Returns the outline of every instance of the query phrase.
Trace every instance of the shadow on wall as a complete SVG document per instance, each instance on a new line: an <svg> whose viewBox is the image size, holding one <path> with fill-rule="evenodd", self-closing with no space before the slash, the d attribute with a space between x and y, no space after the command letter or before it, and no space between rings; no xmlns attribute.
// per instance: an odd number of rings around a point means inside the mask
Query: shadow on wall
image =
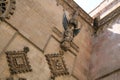
<svg viewBox="0 0 120 80"><path fill-rule="evenodd" d="M90 67L92 80L119 80L120 78L120 19L116 21L114 22L116 23L109 23L111 24L107 25L107 28L105 28L103 33L101 33L96 37L95 38L93 41L93 51L91 61L91 65ZM113 76L111 75L115 74L117 75Z"/></svg>

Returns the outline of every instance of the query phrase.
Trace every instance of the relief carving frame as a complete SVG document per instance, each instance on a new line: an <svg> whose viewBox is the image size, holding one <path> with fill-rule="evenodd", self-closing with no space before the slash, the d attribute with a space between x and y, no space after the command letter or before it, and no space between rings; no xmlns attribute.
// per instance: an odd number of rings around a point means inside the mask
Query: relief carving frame
<svg viewBox="0 0 120 80"><path fill-rule="evenodd" d="M65 63L63 59L63 55L61 54L46 54L45 56L47 61L52 74L51 77L53 79L58 76L64 75L68 75L69 73L67 68L66 67Z"/></svg>
<svg viewBox="0 0 120 80"><path fill-rule="evenodd" d="M28 60L27 54L29 50L29 48L28 47L24 47L24 50L22 51L8 51L4 53L6 53L6 57L7 59L10 72L12 75L20 73L31 72L32 70L30 65L29 64L30 62Z"/></svg>

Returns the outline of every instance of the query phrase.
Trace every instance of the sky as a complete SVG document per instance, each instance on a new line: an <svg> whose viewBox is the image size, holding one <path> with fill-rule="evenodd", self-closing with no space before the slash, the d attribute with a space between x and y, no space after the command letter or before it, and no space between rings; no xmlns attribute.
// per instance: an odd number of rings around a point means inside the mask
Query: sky
<svg viewBox="0 0 120 80"><path fill-rule="evenodd" d="M102 1L105 1L103 0L74 0L80 7L88 13L98 6Z"/></svg>

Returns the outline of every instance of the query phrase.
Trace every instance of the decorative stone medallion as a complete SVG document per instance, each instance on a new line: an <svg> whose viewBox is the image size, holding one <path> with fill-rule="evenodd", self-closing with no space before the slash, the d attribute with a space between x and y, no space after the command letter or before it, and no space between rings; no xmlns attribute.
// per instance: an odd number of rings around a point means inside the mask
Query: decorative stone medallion
<svg viewBox="0 0 120 80"><path fill-rule="evenodd" d="M61 75L68 75L69 73L67 69L64 61L63 58L62 54L46 54L48 55L44 55L46 56L46 60L48 61L49 67L51 71L52 75L51 78L54 78Z"/></svg>
<svg viewBox="0 0 120 80"><path fill-rule="evenodd" d="M32 71L31 66L29 64L28 57L27 59L27 54L29 50L28 46L27 48L26 46L23 51L10 51L6 52L8 64L10 68L10 73L12 74L23 73Z"/></svg>
<svg viewBox="0 0 120 80"><path fill-rule="evenodd" d="M13 15L15 8L16 1L14 0L0 0L0 19L2 20L6 18L9 19L11 15Z"/></svg>

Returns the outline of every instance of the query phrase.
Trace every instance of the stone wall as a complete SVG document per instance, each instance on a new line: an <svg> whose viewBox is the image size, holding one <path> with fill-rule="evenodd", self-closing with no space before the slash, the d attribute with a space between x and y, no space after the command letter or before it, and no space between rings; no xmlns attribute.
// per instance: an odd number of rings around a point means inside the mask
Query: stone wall
<svg viewBox="0 0 120 80"><path fill-rule="evenodd" d="M51 71L49 67L48 63L45 57L46 54L50 54L59 53L60 47L60 42L64 31L62 23L63 13L64 13L64 9L63 5L56 5L58 1L54 0L16 0L16 9L14 14L10 19L6 19L0 23L0 61L1 59L0 64L1 64L0 69L0 80L6 80L6 78L14 77L14 80L18 80L20 78L25 78L28 80L50 80L51 75ZM92 20L92 18L84 13L83 11L82 14L84 17L79 16L79 25L77 26L82 26L82 28L79 34L75 38L73 43L74 45L71 49L71 50L65 53L64 57L64 61L69 72L69 75L56 77L56 80L88 80L89 78L89 64L91 53L92 48L91 44L92 36L91 37L92 33L91 23L87 22L84 18L87 17ZM12 75L11 76L10 71L9 69L11 65L7 65L9 64L9 59L17 59L16 57L10 58L8 58L6 52L9 51L23 51L24 46L25 47L29 47L29 51L27 54L27 60L29 61L29 65L31 66L32 71L28 72L20 73ZM74 11L75 7L74 8L70 8L71 10L68 9L66 12L69 19L71 13L73 13L69 11ZM65 4L64 5L65 6L69 6L70 7L69 3ZM18 63L22 63L19 60L18 61Z"/></svg>
<svg viewBox="0 0 120 80"><path fill-rule="evenodd" d="M91 69L90 67L92 78L94 80L118 80L120 79L119 75L120 77L119 71L120 73L120 63L119 65L120 59L120 54L119 56L120 50L120 39L119 41L120 37L120 16L119 14L120 10L119 12L120 7L119 7L111 13L105 17L99 22L103 22L105 24L101 24L99 27L99 30L97 31L97 35L93 40L93 50L91 60L92 58L91 65ZM116 16L113 15L116 14Z"/></svg>

